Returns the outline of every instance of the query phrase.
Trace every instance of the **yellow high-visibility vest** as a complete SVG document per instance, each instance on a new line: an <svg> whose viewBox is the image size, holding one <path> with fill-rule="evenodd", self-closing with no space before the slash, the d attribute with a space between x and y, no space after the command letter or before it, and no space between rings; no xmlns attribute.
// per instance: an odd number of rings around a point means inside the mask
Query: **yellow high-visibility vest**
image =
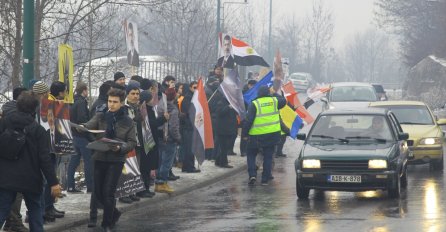
<svg viewBox="0 0 446 232"><path fill-rule="evenodd" d="M278 107L278 100L274 97L264 97L256 99L252 102L256 108L256 116L250 130L249 131L249 135L259 135L272 133L281 131L280 123L280 119Z"/></svg>

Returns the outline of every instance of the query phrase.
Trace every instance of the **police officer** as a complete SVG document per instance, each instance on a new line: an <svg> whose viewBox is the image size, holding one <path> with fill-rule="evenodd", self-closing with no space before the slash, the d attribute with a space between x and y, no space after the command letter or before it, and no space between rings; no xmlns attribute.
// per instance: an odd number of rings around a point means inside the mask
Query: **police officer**
<svg viewBox="0 0 446 232"><path fill-rule="evenodd" d="M248 113L243 126L242 135L243 140L248 140L247 158L249 178L249 185L255 185L257 175L256 166L256 156L259 151L262 151L264 158L261 185L268 185L268 181L271 179L272 157L275 150L275 146L279 143L281 135L281 127L280 122L279 109L283 108L286 104L285 98L279 95L274 92L270 93L270 89L266 86L259 87L257 98L253 100L248 109Z"/></svg>

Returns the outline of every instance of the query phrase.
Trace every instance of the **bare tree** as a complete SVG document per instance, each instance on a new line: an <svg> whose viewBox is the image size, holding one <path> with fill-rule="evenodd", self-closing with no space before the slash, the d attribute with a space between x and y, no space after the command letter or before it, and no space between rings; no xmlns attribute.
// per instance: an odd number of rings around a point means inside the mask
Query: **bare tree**
<svg viewBox="0 0 446 232"><path fill-rule="evenodd" d="M313 3L312 13L308 16L304 24L306 27L304 31L304 47L303 52L306 59L305 63L306 71L310 72L316 80L323 81L322 70L323 66L325 62L325 59L329 51L329 46L331 39L333 35L334 24L332 15L331 11L325 4L325 0L314 0Z"/></svg>

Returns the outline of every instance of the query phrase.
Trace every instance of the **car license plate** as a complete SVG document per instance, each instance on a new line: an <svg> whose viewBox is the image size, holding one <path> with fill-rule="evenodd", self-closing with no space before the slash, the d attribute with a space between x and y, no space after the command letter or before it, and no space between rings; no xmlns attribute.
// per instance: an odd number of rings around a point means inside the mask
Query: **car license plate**
<svg viewBox="0 0 446 232"><path fill-rule="evenodd" d="M361 183L361 176L359 175L330 175L328 179L329 182L348 183Z"/></svg>

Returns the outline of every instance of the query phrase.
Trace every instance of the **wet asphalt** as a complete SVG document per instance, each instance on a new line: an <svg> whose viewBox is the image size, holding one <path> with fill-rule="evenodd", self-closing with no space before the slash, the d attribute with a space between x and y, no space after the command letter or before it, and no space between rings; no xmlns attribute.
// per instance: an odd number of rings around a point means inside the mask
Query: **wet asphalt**
<svg viewBox="0 0 446 232"><path fill-rule="evenodd" d="M296 231L310 232L331 231L353 232L358 231L378 232L399 231L417 231L439 232L446 231L446 203L445 174L441 172L435 172L430 170L428 165L408 166L408 187L403 193L400 199L389 199L386 191L372 191L353 193L349 192L319 191L311 190L309 200L298 200L295 191L295 179L294 162L300 149L302 142L289 139L284 147L284 151L288 156L284 158L275 158L275 166L273 172L274 180L267 186L257 185L253 187L247 186L248 178L247 171L228 178L209 186L140 209L124 213L114 231L151 231L155 232L178 231ZM87 230L86 226L81 226L71 231L101 231L100 228Z"/></svg>
<svg viewBox="0 0 446 232"><path fill-rule="evenodd" d="M423 231L436 232L446 231L446 224L442 222L446 219L445 182L445 175L441 172L434 172L430 170L428 165L410 166L408 170L409 178L408 186L400 199L389 199L385 191L372 191L355 193L345 192L335 192L311 191L309 200L298 200L295 193L295 182L294 161L300 146L299 142L288 140L284 151L289 157L275 159L275 167L273 173L275 179L267 186L257 185L251 188L247 184L247 172L243 172L204 188L140 209L123 214L114 231L157 231L161 232L170 231L303 231L307 232L330 231L371 231L376 232L399 231ZM87 231L86 226L82 226L73 231ZM97 228L89 231L101 231Z"/></svg>

